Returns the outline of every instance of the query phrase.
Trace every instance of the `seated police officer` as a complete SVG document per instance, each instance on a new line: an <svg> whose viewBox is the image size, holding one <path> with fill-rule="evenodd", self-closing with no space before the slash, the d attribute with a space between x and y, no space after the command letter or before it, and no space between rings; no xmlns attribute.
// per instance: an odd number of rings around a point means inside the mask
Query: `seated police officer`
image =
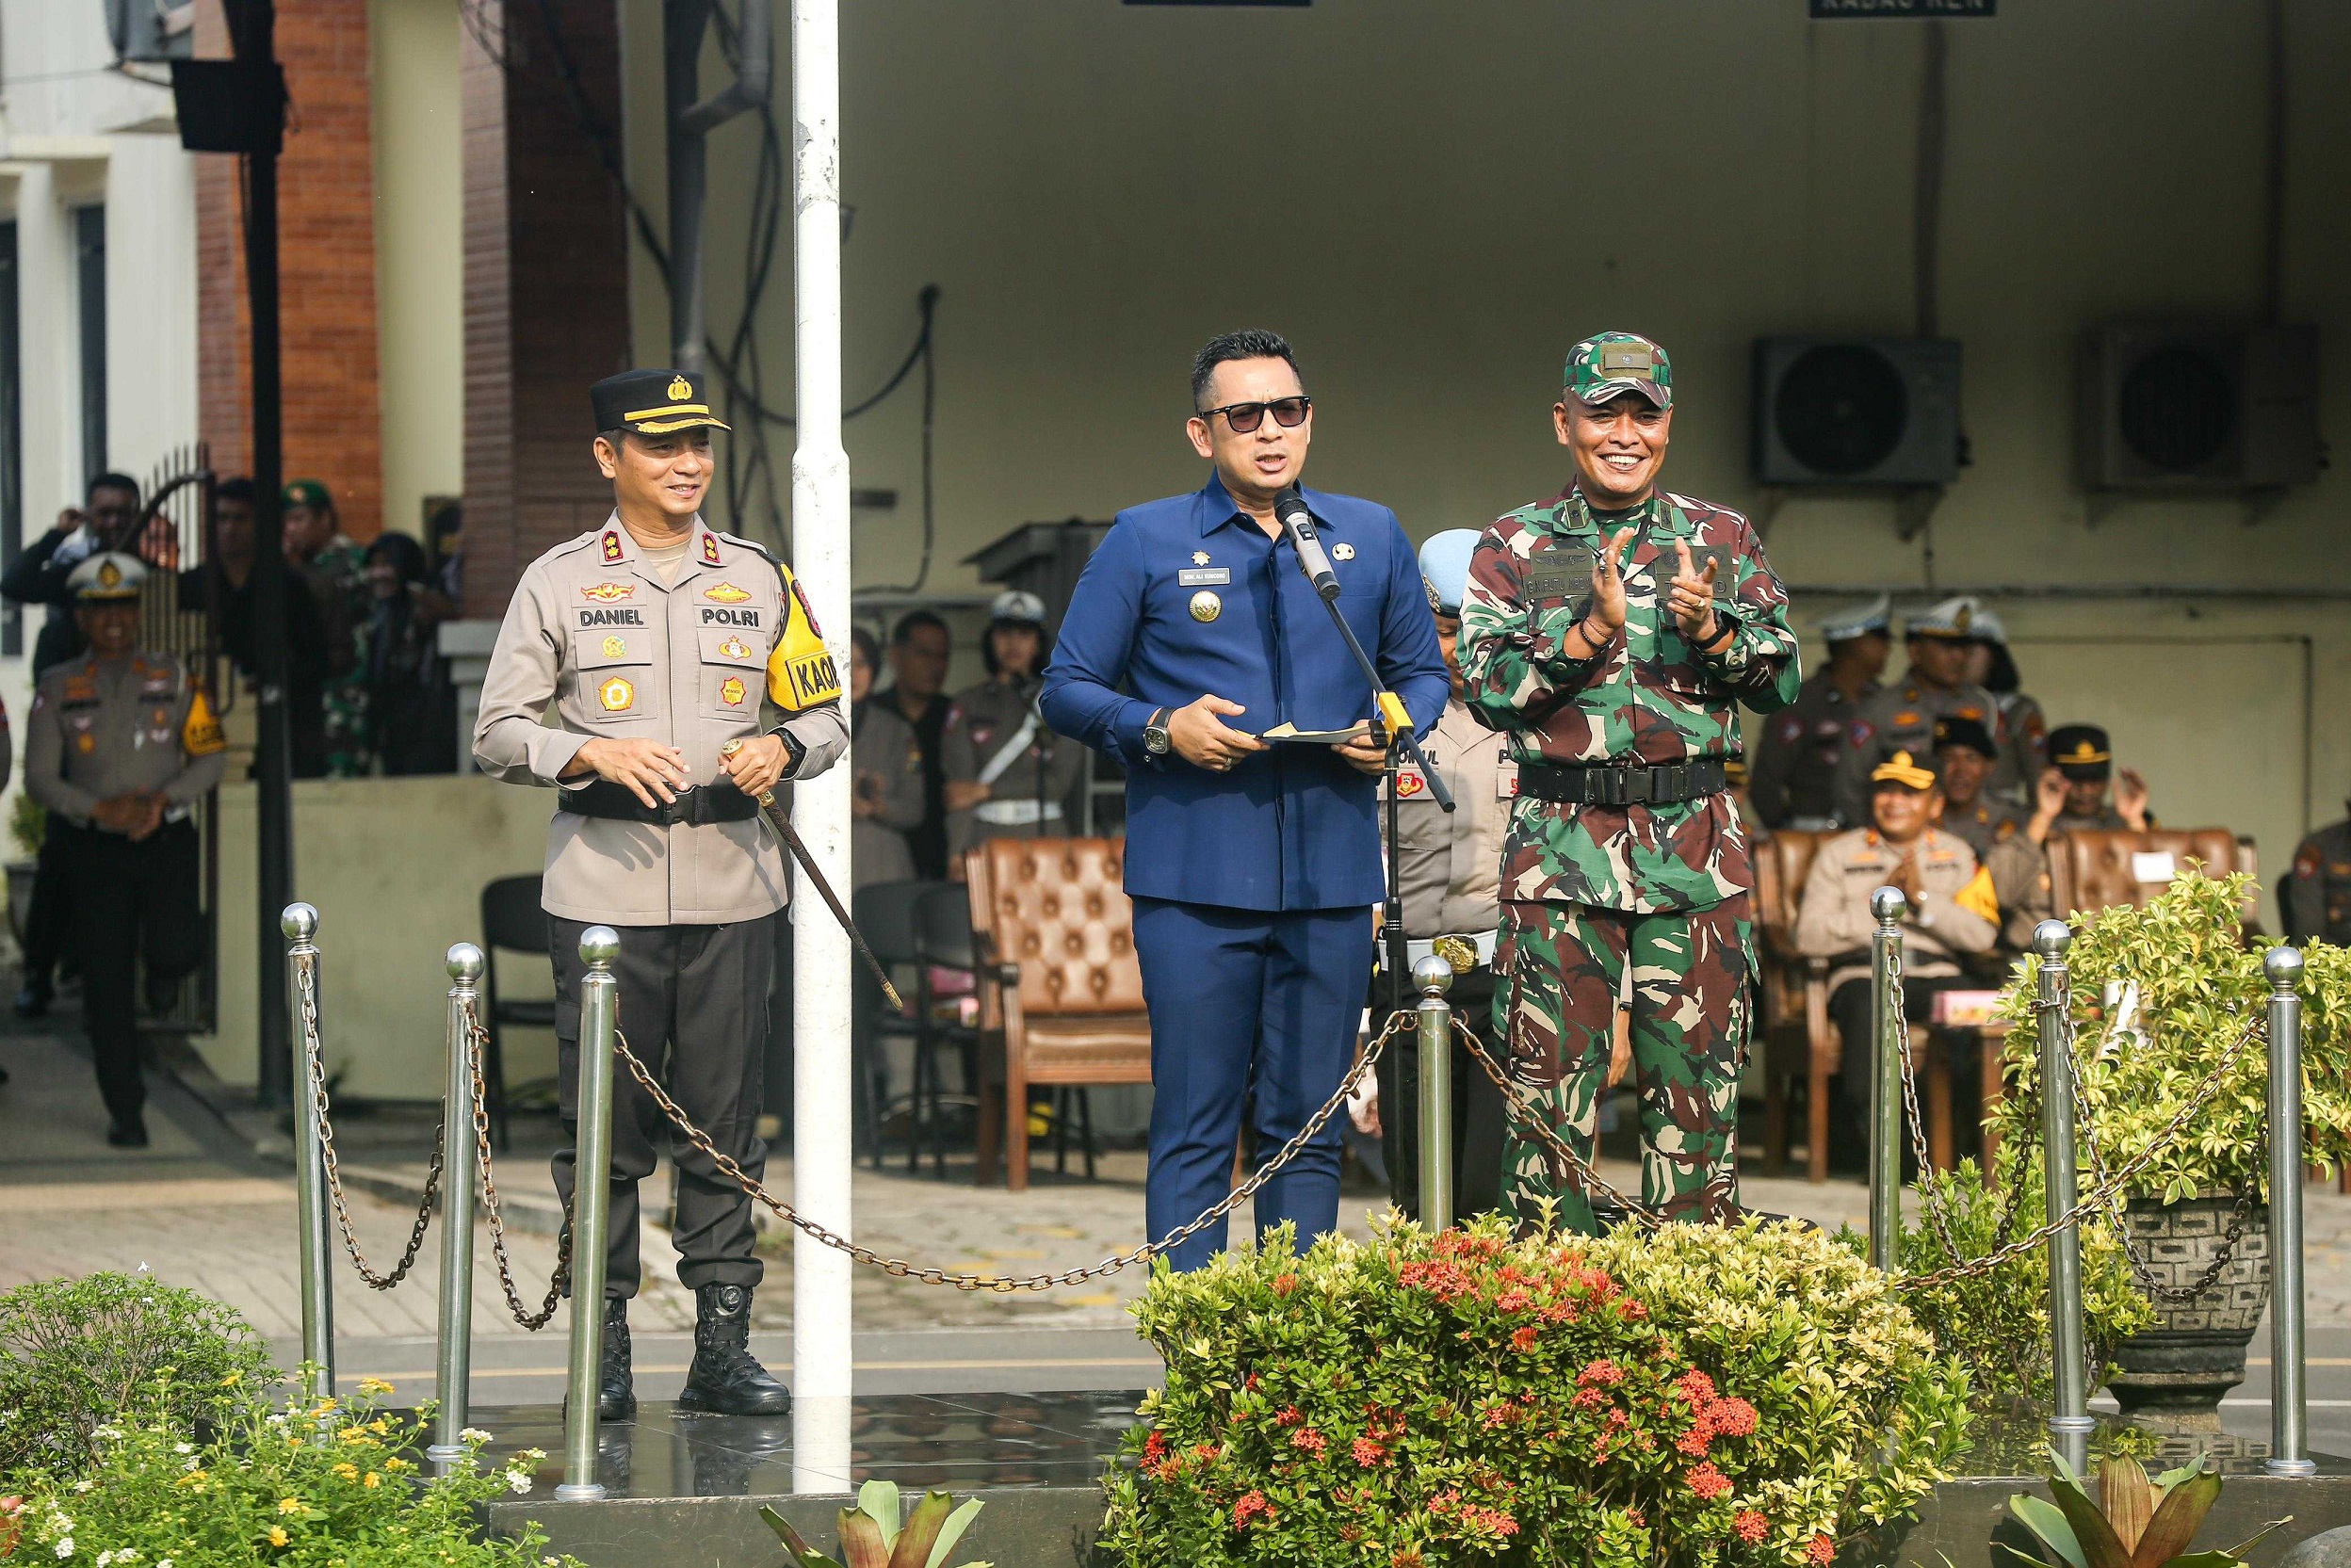
<svg viewBox="0 0 2351 1568"><path fill-rule="evenodd" d="M203 693L174 655L139 652L139 596L147 569L132 556L108 551L86 558L68 579L87 653L50 668L39 684L30 714L24 787L49 813L47 831L73 895L70 946L85 976L84 1015L114 1147L147 1146L136 1006L140 958L151 991L159 991L191 972L203 958L203 928L198 900L199 840L189 812L219 781L224 742Z"/></svg>
<svg viewBox="0 0 2351 1568"><path fill-rule="evenodd" d="M792 574L753 542L710 529L698 512L714 471L709 430L718 428L697 379L671 370L638 370L595 383L593 459L614 488L615 510L604 525L553 548L526 570L511 602L484 682L473 752L484 770L510 783L557 787L543 884L556 973L559 1091L567 1133L576 1128L582 935L592 923L617 929L618 1029L688 1116L754 1181L764 1173L766 1148L757 1132L779 913L788 896L782 857L759 819L758 797L786 778L814 776L848 749L835 665ZM697 1295L696 1350L677 1408L705 1414L781 1414L790 1399L747 1349L753 1289L762 1280L748 1197L702 1149L669 1134L662 1113L629 1072L615 1079L601 1415L618 1421L635 1413L625 1305L640 1283L638 1188L667 1143L675 1157L677 1278ZM559 1193L571 1204L576 1155L567 1143L552 1161Z"/></svg>

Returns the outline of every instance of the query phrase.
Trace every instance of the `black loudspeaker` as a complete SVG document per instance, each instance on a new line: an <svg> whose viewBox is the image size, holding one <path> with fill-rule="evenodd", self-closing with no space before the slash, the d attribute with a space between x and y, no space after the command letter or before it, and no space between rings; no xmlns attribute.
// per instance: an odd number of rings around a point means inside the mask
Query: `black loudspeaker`
<svg viewBox="0 0 2351 1568"><path fill-rule="evenodd" d="M2317 424L2318 334L2314 327L2244 328L2224 323L2106 324L2086 335L2082 361L2080 420L2082 477L2091 490L2188 493L2221 493L2307 484L2316 479L2324 455Z"/></svg>
<svg viewBox="0 0 2351 1568"><path fill-rule="evenodd" d="M1951 339L1758 339L1754 349L1753 467L1759 482L1787 485L1924 487L1950 484L1960 466L1959 412L1961 346Z"/></svg>
<svg viewBox="0 0 2351 1568"><path fill-rule="evenodd" d="M278 154L282 150L287 96L283 68L275 61L173 59L170 66L175 115L184 149L195 152Z"/></svg>

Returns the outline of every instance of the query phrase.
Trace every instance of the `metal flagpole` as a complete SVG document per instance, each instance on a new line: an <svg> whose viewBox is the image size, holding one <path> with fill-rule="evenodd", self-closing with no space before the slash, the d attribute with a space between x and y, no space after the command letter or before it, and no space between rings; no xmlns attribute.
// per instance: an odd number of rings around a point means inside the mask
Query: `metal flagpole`
<svg viewBox="0 0 2351 1568"><path fill-rule="evenodd" d="M837 0L793 0L791 26L797 445L792 464L792 566L821 623L833 627L828 645L837 664L846 668L851 586L850 470L842 440L842 357L840 152ZM802 1214L845 1237L851 1234L851 949L845 932L830 920L794 912L794 1198ZM796 1490L834 1490L850 1459L849 1398L851 1392L851 1261L802 1233L795 1237L793 1318L794 1451ZM836 886L850 886L849 842L852 769L843 767L793 787L793 821L819 868Z"/></svg>

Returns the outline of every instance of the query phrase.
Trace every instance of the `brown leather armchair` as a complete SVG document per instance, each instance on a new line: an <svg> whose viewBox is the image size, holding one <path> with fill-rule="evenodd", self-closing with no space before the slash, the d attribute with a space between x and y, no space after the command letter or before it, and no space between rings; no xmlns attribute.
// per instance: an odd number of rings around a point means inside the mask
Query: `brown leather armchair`
<svg viewBox="0 0 2351 1568"><path fill-rule="evenodd" d="M964 859L979 966L982 1031L977 1180L993 1181L999 1126L1009 1188L1023 1191L1029 1181L1028 1094L1030 1084L1087 1086L1151 1081L1151 1034L1132 938L1132 910L1122 885L1124 839L1099 838L993 839L966 852Z"/></svg>
<svg viewBox="0 0 2351 1568"><path fill-rule="evenodd" d="M1809 1180L1826 1181L1828 1081L1840 1066L1840 1047L1826 1013L1826 961L1801 955L1793 942L1799 903L1816 849L1829 835L1779 829L1754 849L1755 915L1759 929L1762 1002L1758 1031L1764 1053L1766 1085L1763 1169L1767 1176L1781 1174L1788 1148L1787 1100L1790 1080L1802 1075L1808 1080L1808 1157Z"/></svg>
<svg viewBox="0 0 2351 1568"><path fill-rule="evenodd" d="M2259 874L2254 842L2221 827L2188 830L2081 830L2051 835L2048 845L2053 907L2062 913L2091 912L2116 905L2141 906L2167 886L2167 878L2141 881L2135 857L2142 854L2166 854L2177 868L2197 860L2214 877L2235 871ZM2248 934L2255 929L2256 911L2249 898L2243 912Z"/></svg>

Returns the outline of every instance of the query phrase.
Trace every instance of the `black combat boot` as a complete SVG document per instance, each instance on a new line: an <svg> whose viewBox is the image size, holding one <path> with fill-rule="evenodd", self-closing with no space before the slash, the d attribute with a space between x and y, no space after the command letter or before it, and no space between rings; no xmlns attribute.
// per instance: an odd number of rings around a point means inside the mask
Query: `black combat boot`
<svg viewBox="0 0 2351 1568"><path fill-rule="evenodd" d="M603 1329L602 1354L598 1394L598 1417L601 1422L632 1421L639 1404L633 1390L631 1340L627 1321L627 1302L625 1299L607 1299Z"/></svg>
<svg viewBox="0 0 2351 1568"><path fill-rule="evenodd" d="M752 1288L741 1285L710 1285L697 1288L696 1350L685 1385L675 1402L678 1412L765 1416L782 1415L790 1410L790 1393L760 1365L748 1350Z"/></svg>

